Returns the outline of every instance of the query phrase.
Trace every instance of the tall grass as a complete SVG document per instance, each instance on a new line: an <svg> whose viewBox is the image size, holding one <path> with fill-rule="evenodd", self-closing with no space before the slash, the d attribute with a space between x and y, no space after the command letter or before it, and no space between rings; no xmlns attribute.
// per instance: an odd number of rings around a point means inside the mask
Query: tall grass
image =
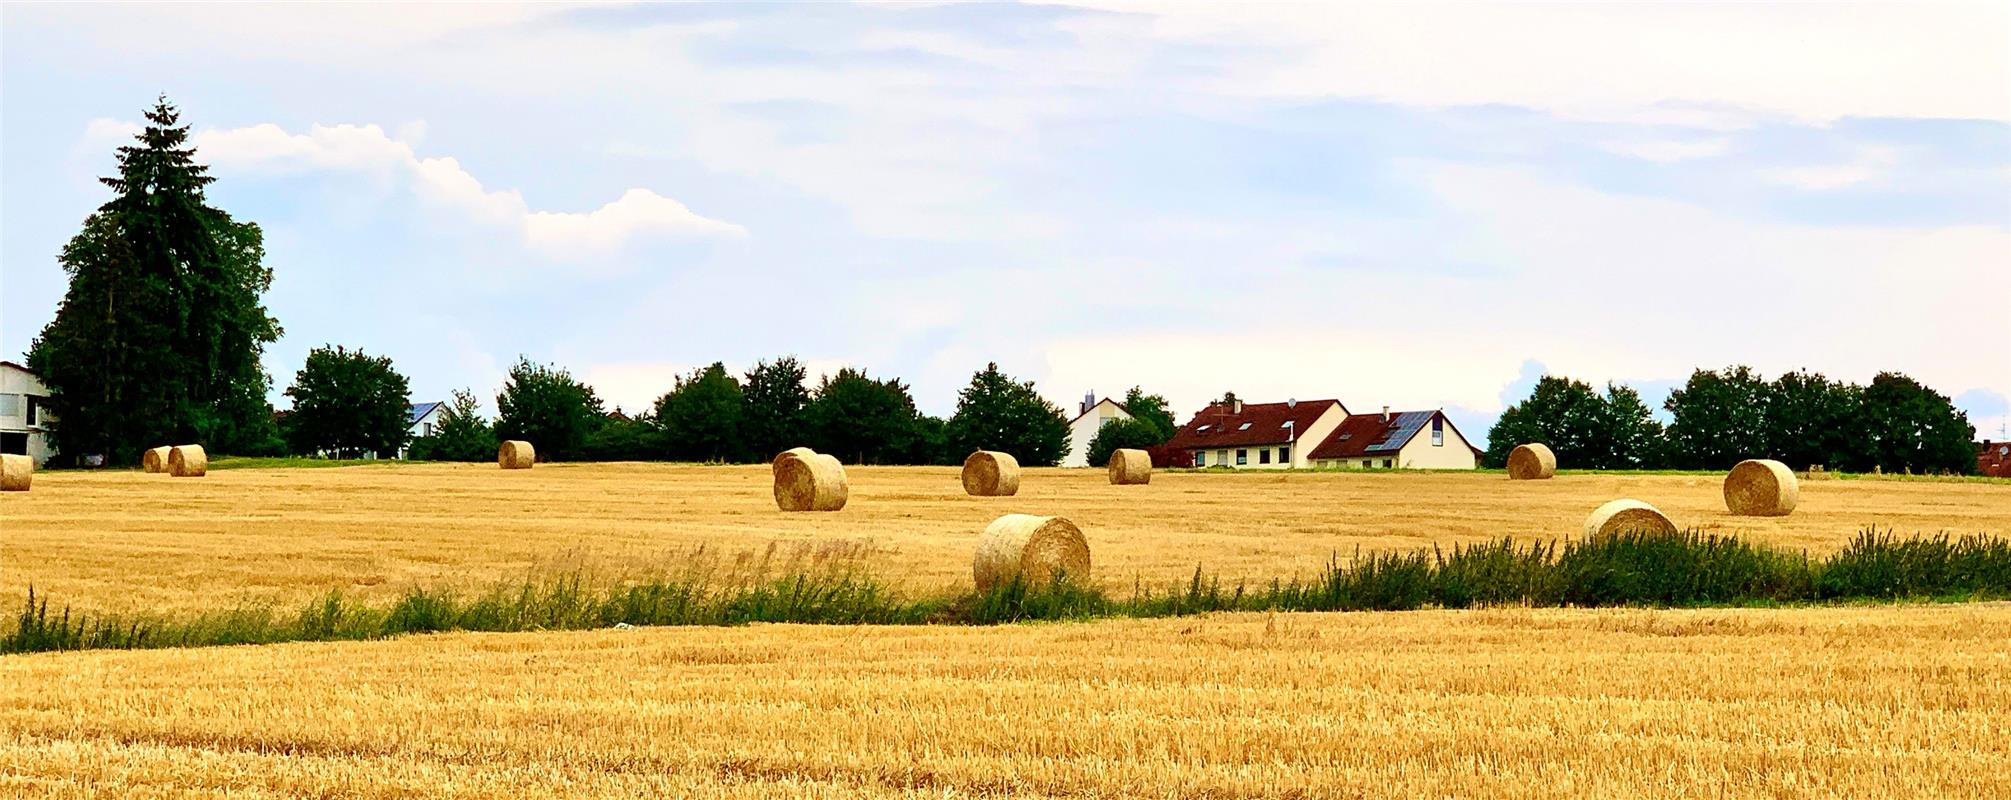
<svg viewBox="0 0 2011 800"><path fill-rule="evenodd" d="M1411 552L1356 553L1347 563L1335 558L1311 578L1225 586L1198 567L1185 583L1156 588L1139 581L1124 600L1068 577L1040 586L1014 581L984 593L904 595L847 564L848 553L821 552L775 564L774 552L716 567L701 552L685 573L600 580L582 570L528 578L469 595L415 586L387 607L364 604L333 591L290 613L262 606L222 609L185 618L97 616L50 610L50 600L32 589L12 631L0 638L0 653L111 648L120 649L371 639L423 632L574 630L630 625L737 625L761 622L828 624L991 624L1128 617L1168 617L1231 610L1336 611L1498 606L1682 606L1780 604L1871 600L2011 597L2011 541L1991 536L1896 538L1889 532L1866 530L1835 555L1818 559L1708 533L1629 534L1580 540L1518 544L1509 539Z"/></svg>

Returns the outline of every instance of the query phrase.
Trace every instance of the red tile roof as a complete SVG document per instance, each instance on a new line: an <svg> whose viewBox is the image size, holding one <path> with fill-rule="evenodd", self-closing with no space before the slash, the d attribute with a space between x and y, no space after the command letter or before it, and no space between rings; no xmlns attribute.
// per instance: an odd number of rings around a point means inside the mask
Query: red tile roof
<svg viewBox="0 0 2011 800"><path fill-rule="evenodd" d="M1341 405L1337 399L1301 401L1289 406L1285 403L1244 403L1239 414L1225 404L1213 403L1201 410L1167 443L1168 447L1191 450L1230 446L1278 444L1298 440L1309 426L1329 409ZM1293 423L1290 428L1284 427L1287 420Z"/></svg>
<svg viewBox="0 0 2011 800"><path fill-rule="evenodd" d="M1307 458L1314 460L1389 456L1397 452L1429 424L1432 418L1443 416L1441 411L1421 411L1417 412L1391 412L1386 423L1381 413L1372 413L1350 416L1308 454ZM1448 418L1444 424L1449 428L1451 424Z"/></svg>

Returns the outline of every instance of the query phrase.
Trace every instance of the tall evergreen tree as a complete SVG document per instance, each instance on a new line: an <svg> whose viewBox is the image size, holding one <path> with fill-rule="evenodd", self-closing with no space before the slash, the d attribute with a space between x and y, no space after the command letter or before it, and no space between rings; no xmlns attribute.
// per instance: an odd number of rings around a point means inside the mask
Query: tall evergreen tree
<svg viewBox="0 0 2011 800"><path fill-rule="evenodd" d="M717 362L677 380L673 389L658 399L655 408L656 421L662 432L669 456L675 459L698 461L745 461L749 456L742 434L743 392L739 384L725 369L722 363Z"/></svg>
<svg viewBox="0 0 2011 800"><path fill-rule="evenodd" d="M1003 374L996 363L990 363L985 369L975 373L970 384L960 394L957 410L947 422L948 445L954 450L968 454L980 449L1007 452L1024 466L1054 466L1068 450L1070 433L1067 421L1059 408L1039 395L1031 381L1018 382Z"/></svg>
<svg viewBox="0 0 2011 800"><path fill-rule="evenodd" d="M145 115L148 122L134 144L118 149L119 175L100 179L116 194L86 221L59 258L71 282L55 318L32 345L28 360L51 390L58 447L74 454L103 453L116 464L135 460L142 449L164 442L200 441L219 451L243 450L252 442L270 437L270 408L262 400L271 383L259 362L264 347L282 333L260 301L273 276L263 264L262 234L255 224L239 223L207 204L203 188L214 180L198 162L175 108L163 98Z"/></svg>
<svg viewBox="0 0 2011 800"><path fill-rule="evenodd" d="M1720 370L1695 370L1684 386L1674 391L1665 402L1665 409L1672 413L1673 421L1667 430L1674 466L1693 469L1727 469L1743 460L1768 454L1771 439L1765 414L1768 385L1758 373L1743 365Z"/></svg>
<svg viewBox="0 0 2011 800"><path fill-rule="evenodd" d="M809 392L805 384L806 370L794 356L785 356L772 361L760 361L746 374L742 390L744 408L741 418L742 436L751 455L758 459L768 458L781 451L802 444L807 436L803 415L809 400Z"/></svg>

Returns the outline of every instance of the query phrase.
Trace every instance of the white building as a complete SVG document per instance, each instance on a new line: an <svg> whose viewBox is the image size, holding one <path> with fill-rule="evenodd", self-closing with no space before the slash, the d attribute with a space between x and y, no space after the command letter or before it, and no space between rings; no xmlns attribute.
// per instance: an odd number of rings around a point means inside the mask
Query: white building
<svg viewBox="0 0 2011 800"><path fill-rule="evenodd" d="M408 414L408 440L429 436L437 432L444 421L448 406L443 402L411 403ZM399 458L405 457L405 451L400 451Z"/></svg>
<svg viewBox="0 0 2011 800"><path fill-rule="evenodd" d="M1060 462L1061 467L1089 467L1087 456L1090 443L1102 426L1114 420L1131 419L1132 415L1120 405L1107 398L1097 399L1093 392L1085 396L1079 407L1079 415L1069 422L1070 443L1069 449Z"/></svg>
<svg viewBox="0 0 2011 800"><path fill-rule="evenodd" d="M1189 452L1194 467L1224 466L1240 469L1307 468L1309 451L1349 417L1347 409L1336 399L1274 403L1214 402L1203 409L1167 443L1169 447Z"/></svg>
<svg viewBox="0 0 2011 800"><path fill-rule="evenodd" d="M1385 406L1382 413L1351 416L1310 452L1309 459L1315 467L1357 469L1476 469L1480 455L1440 410L1391 413Z"/></svg>
<svg viewBox="0 0 2011 800"><path fill-rule="evenodd" d="M49 446L46 427L51 418L46 407L49 393L36 374L20 364L9 361L0 361L0 453L31 456L39 468L54 452Z"/></svg>

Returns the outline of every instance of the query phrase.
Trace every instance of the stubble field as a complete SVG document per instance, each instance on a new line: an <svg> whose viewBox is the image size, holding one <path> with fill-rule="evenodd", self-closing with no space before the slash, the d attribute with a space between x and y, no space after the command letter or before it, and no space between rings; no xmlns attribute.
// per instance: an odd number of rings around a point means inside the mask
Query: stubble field
<svg viewBox="0 0 2011 800"><path fill-rule="evenodd" d="M1656 504L1679 523L1819 555L1834 551L1868 525L1908 534L1987 533L2011 537L2011 485L1964 482L1838 480L1803 483L1801 507L1786 518L1732 517L1723 509L1719 479L1700 475L1565 475L1549 481L1513 483L1497 473L1161 473L1147 486L1110 486L1100 470L1028 470L1018 497L981 499L963 494L954 468L851 467L851 503L837 513L785 514L774 509L767 467L642 464L546 465L514 473L486 465L384 465L335 468L218 470L199 480L126 472L48 472L37 475L34 492L0 495L0 602L12 608L29 589L92 613L169 613L258 602L292 607L333 590L368 603L414 588L480 588L542 572L576 569L609 576L676 569L702 547L710 559L844 560L892 585L926 591L969 585L972 547L986 523L1003 513L1060 514L1080 524L1092 547L1096 582L1117 588L1182 580L1199 566L1228 581L1311 576L1331 558L1378 550L1409 550L1496 538L1555 539L1578 535L1585 515L1603 501L1627 495Z"/></svg>
<svg viewBox="0 0 2011 800"><path fill-rule="evenodd" d="M415 636L380 642L0 657L0 794L61 797L821 797L1181 797L1796 798L2005 797L2011 784L2011 607L1988 605L1761 610L1511 610L1262 615L979 628L763 626Z"/></svg>
<svg viewBox="0 0 2011 800"><path fill-rule="evenodd" d="M409 636L387 641L23 655L0 658L0 794L63 797L1276 797L1979 797L2011 794L2011 605L1987 604L1751 610L1502 610L1332 614L1219 614L1196 618L988 627L757 626ZM1845 480L1805 483L1801 510L1782 520L1726 516L1715 477L1674 475L1566 475L1545 483L1511 483L1498 474L1159 474L1148 487L1110 487L1098 471L1030 470L1017 498L966 498L952 469L852 468L852 502L842 513L782 515L772 507L765 467L543 465L528 473L447 464L218 471L198 481L122 472L38 474L34 492L0 496L0 600L17 604L28 586L82 610L168 615L244 603L292 604L335 590L369 603L417 586L478 588L548 570L648 573L704 556L846 561L894 585L925 591L968 584L971 549L985 522L1008 511L1066 515L1083 526L1104 585L1179 581L1198 565L1227 578L1291 577L1362 551L1575 535L1587 510L1617 495L1650 500L1687 525L1822 554L1864 528L2011 535L2011 485Z"/></svg>

